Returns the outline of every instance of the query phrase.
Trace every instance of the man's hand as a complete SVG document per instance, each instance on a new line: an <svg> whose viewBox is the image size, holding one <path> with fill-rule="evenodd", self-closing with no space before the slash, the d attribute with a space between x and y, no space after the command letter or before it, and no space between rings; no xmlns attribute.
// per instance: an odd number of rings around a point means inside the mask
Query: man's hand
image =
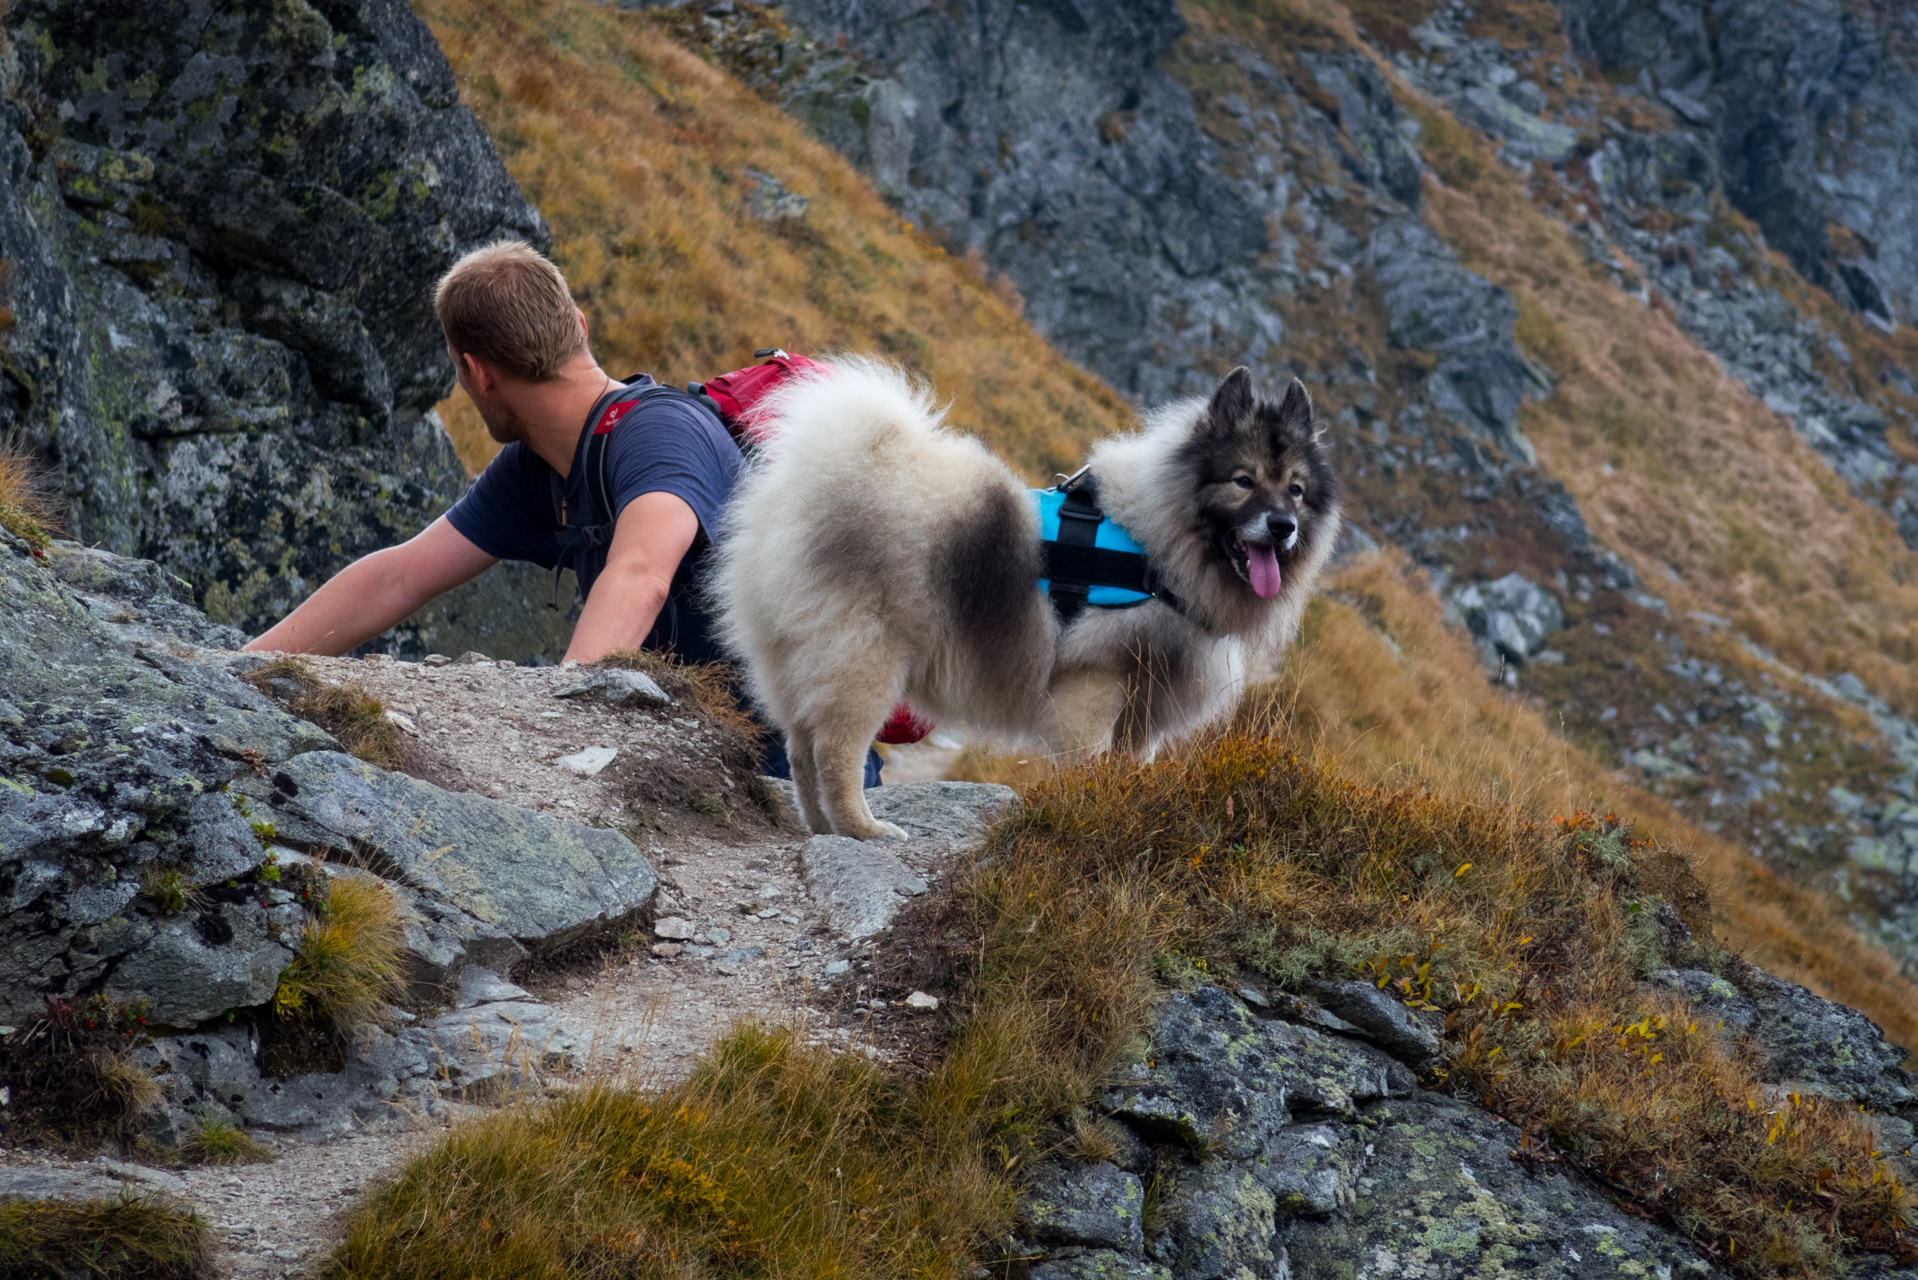
<svg viewBox="0 0 1918 1280"><path fill-rule="evenodd" d="M605 568L593 584L565 657L585 663L595 662L615 651L640 649L666 599L675 572L700 531L698 518L685 500L666 492L649 492L630 501L619 515Z"/></svg>
<svg viewBox="0 0 1918 1280"><path fill-rule="evenodd" d="M336 575L278 624L247 645L245 649L326 655L341 655L390 628L442 593L469 580L497 563L441 517L408 542L364 556Z"/></svg>

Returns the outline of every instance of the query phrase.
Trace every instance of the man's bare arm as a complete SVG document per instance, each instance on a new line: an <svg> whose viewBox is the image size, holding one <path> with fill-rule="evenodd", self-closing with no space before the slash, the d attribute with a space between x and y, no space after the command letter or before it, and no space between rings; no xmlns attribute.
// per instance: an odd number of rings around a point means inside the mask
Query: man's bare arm
<svg viewBox="0 0 1918 1280"><path fill-rule="evenodd" d="M283 620L246 646L250 650L336 655L345 653L402 621L431 599L477 576L497 562L441 517L408 542L364 556L333 577Z"/></svg>
<svg viewBox="0 0 1918 1280"><path fill-rule="evenodd" d="M593 584L565 658L591 663L615 651L638 649L650 631L668 593L676 569L700 532L698 519L688 504L677 496L662 491L642 494L627 504L618 517L605 568Z"/></svg>

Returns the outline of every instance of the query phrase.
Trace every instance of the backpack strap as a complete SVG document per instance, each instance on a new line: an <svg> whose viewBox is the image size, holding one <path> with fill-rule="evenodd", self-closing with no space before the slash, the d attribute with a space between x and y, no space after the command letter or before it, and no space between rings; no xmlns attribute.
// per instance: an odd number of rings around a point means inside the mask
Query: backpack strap
<svg viewBox="0 0 1918 1280"><path fill-rule="evenodd" d="M695 405L717 418L719 413L710 400L663 384L634 385L642 375L635 375L600 398L589 415L584 452L579 464L584 468L584 500L580 510L571 513L566 509L563 483L556 472L549 471L551 501L560 557L555 569L555 609L560 570L571 566L578 575L586 557L596 548L610 545L617 519L608 461L613 430L649 400L672 399Z"/></svg>

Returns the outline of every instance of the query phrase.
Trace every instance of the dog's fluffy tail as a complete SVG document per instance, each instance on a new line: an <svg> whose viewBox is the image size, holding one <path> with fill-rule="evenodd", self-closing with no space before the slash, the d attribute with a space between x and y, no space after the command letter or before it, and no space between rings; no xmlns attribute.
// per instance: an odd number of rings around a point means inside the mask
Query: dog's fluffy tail
<svg viewBox="0 0 1918 1280"><path fill-rule="evenodd" d="M906 695L934 714L980 716L987 722L1025 719L1051 659L1049 619L1031 585L1036 576L1037 524L1018 477L975 439L943 429L943 412L923 385L882 362L846 357L783 388L767 402L773 430L730 502L714 585L724 641L745 663L753 693L781 727L812 722L856 699L885 709ZM974 653L991 653L996 679L984 680ZM1016 712L991 706L1000 697L1019 706Z"/></svg>

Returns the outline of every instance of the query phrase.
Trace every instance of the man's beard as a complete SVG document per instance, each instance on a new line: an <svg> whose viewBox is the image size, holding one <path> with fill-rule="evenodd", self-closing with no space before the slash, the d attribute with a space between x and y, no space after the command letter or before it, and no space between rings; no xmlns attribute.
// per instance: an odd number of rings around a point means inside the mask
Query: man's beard
<svg viewBox="0 0 1918 1280"><path fill-rule="evenodd" d="M525 422L509 407L502 405L488 405L475 400L477 407L491 439L502 445L524 442L529 438Z"/></svg>

